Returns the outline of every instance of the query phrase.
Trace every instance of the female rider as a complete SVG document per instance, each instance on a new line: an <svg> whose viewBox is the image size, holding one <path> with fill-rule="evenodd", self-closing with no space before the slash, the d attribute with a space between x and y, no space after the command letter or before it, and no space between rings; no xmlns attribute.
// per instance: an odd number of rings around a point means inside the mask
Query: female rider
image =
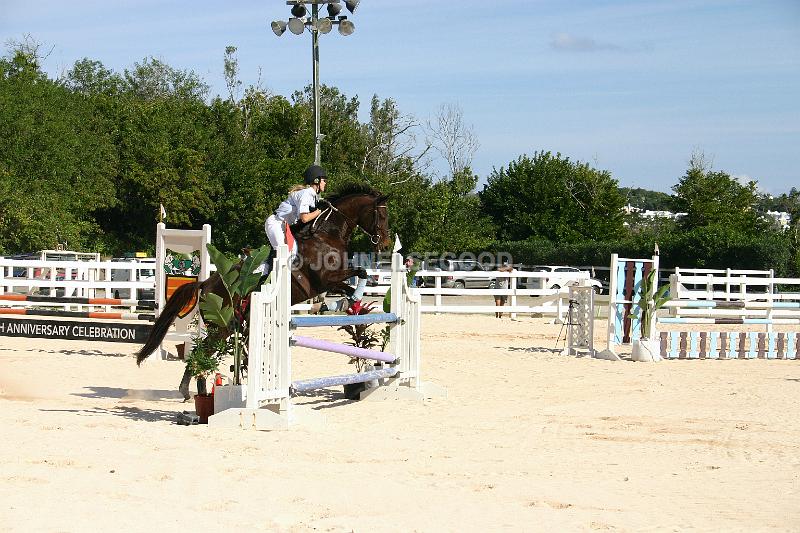
<svg viewBox="0 0 800 533"><path fill-rule="evenodd" d="M304 173L304 186L297 185L290 190L289 195L267 219L265 223L265 230L274 252L282 244L286 243L285 225L295 224L298 220L303 223L310 222L321 214L319 194L325 191L327 179L327 175L324 169L317 165L310 165Z"/></svg>

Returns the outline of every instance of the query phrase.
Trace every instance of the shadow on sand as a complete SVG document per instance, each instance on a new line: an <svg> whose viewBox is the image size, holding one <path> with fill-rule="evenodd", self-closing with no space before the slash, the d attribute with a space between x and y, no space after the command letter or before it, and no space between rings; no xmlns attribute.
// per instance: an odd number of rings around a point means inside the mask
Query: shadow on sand
<svg viewBox="0 0 800 533"><path fill-rule="evenodd" d="M73 393L74 396L89 398L99 398L122 399L154 401L158 401L174 399L182 400L184 398L178 390L131 389L110 387L92 386L83 387L90 392L77 393Z"/></svg>
<svg viewBox="0 0 800 533"><path fill-rule="evenodd" d="M122 417L129 420L148 422L164 422L175 423L178 411L174 411L147 409L141 409L134 407L119 406L110 408L95 407L90 409L41 409L42 412L51 412L74 413L80 416L105 416L109 415Z"/></svg>

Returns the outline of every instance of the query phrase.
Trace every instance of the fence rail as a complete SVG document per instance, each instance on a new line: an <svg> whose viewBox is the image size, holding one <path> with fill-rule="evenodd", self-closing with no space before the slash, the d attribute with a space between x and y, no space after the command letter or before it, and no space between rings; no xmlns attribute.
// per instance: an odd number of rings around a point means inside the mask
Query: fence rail
<svg viewBox="0 0 800 533"><path fill-rule="evenodd" d="M136 300L142 298L153 298L155 283L153 271L155 265L151 263L100 261L65 261L19 260L0 258L0 294L15 294L72 298L119 298ZM95 304L64 302L47 302L47 307L55 307L65 310L81 310L91 307L99 307ZM123 307L135 309L136 303L116 304L106 304L101 306L108 309L115 307ZM27 305L20 302L2 302L2 305Z"/></svg>
<svg viewBox="0 0 800 533"><path fill-rule="evenodd" d="M670 277L670 291L671 301L667 303L672 319L683 318L724 320L726 316L748 321L760 319L766 324L778 324L786 320L796 320L800 315L800 292L788 290L790 288L800 288L800 278L788 278L774 277L773 270L740 270L686 269L676 268L676 273Z"/></svg>
<svg viewBox="0 0 800 533"><path fill-rule="evenodd" d="M101 261L63 261L17 260L0 258L0 295L13 294L73 298L113 298L121 296L130 300L119 304L104 304L65 302L0 301L0 306L9 307L43 306L69 311L95 311L99 308L109 311L126 308L133 312L136 308L135 300L144 294L148 300L154 297L155 279L142 279L141 271L150 271L158 266L152 263ZM516 271L512 272L418 271L415 279L427 278L434 281L434 286L417 288L423 298L422 313L494 313L498 310L493 304L493 296L506 296L508 301L502 312L513 314L539 314L563 319L568 308L568 285L589 280L589 272L571 273ZM448 277L473 280L464 288L443 287ZM491 280L499 281L505 278L509 281L509 288L474 288L475 284L487 285ZM366 296L384 296L389 285L367 287ZM560 289L526 288L545 281L563 285ZM291 308L296 311L309 310L310 304L299 304ZM367 269L368 274L372 275L379 271ZM604 300L604 296L597 296L598 303ZM119 281L119 277L135 281ZM481 297L486 299L485 305L480 302Z"/></svg>

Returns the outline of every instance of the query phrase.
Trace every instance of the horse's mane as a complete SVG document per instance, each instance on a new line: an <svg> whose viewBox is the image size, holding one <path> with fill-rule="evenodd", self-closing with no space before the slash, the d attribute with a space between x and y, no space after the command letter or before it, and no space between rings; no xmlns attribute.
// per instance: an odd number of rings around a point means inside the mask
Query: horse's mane
<svg viewBox="0 0 800 533"><path fill-rule="evenodd" d="M383 196L383 193L373 188L369 185L360 183L350 183L345 185L337 192L326 195L326 200L331 203L334 204L348 197L356 195L365 195L377 197Z"/></svg>

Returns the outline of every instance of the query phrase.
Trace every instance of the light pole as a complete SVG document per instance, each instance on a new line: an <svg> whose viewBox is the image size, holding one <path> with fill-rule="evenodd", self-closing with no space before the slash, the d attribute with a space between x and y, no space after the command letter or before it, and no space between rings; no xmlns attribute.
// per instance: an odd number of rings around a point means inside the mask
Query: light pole
<svg viewBox="0 0 800 533"><path fill-rule="evenodd" d="M292 16L288 21L278 20L272 22L271 27L274 33L280 37L287 28L296 35L301 35L307 27L312 36L312 66L315 142L314 163L320 166L321 158L321 143L323 136L320 130L319 73L319 33L325 34L329 33L334 25L338 26L339 33L344 36L352 34L355 28L353 23L345 16L340 16L342 0L287 0L286 4L292 6L291 11ZM344 4L350 13L354 12L361 0L344 0ZM328 16L319 18L319 7L323 4L327 5ZM311 15L307 16L306 4L311 6Z"/></svg>

